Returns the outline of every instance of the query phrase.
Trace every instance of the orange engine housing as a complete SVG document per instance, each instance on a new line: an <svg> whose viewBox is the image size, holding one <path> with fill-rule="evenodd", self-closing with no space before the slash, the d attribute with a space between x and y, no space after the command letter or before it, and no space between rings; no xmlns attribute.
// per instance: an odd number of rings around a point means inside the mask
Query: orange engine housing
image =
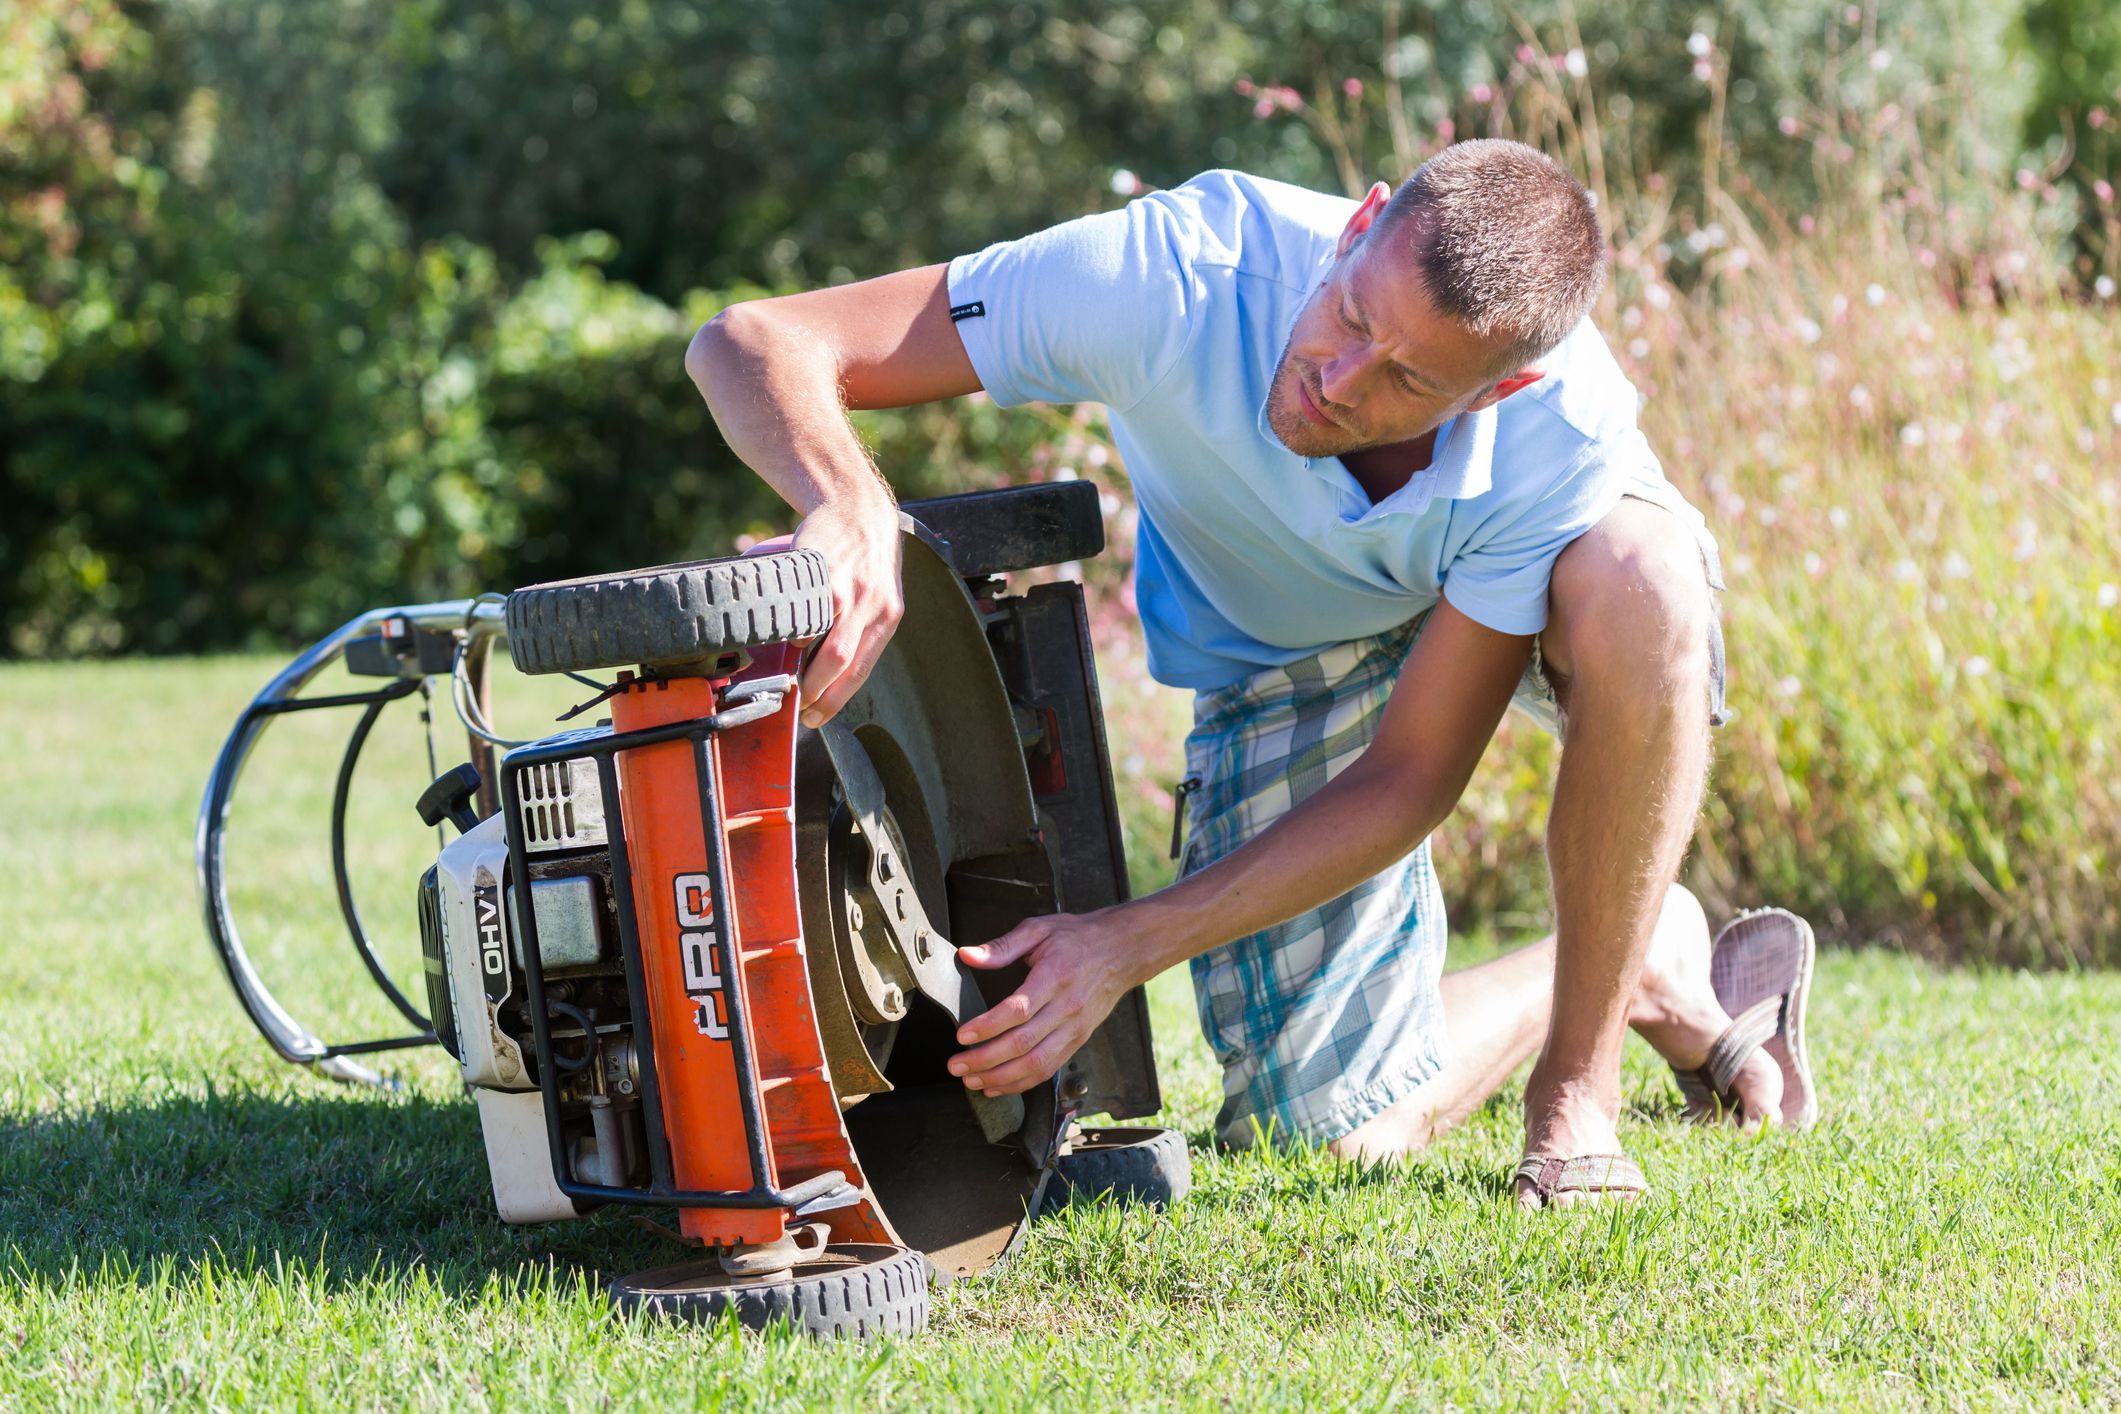
<svg viewBox="0 0 2121 1414"><path fill-rule="evenodd" d="M863 1194L858 1204L817 1214L837 1242L896 1242L857 1164L827 1067L814 1006L798 901L794 791L796 694L790 690L777 713L717 732L707 742L726 850L728 898L714 899L694 742L683 740L621 751L616 764L650 1015L648 1020L675 1183L684 1190L749 1190L755 1183L737 1066L743 1062L731 1026L730 989L739 987L769 1155L765 1182L780 1190L835 1169ZM661 678L636 681L612 699L613 728L622 733L710 716L728 679ZM788 1211L770 1208L681 1208L680 1227L687 1239L714 1245L769 1243L786 1233ZM800 647L784 644L755 650L752 663L734 681L796 672ZM737 975L725 976L717 940L726 929Z"/></svg>

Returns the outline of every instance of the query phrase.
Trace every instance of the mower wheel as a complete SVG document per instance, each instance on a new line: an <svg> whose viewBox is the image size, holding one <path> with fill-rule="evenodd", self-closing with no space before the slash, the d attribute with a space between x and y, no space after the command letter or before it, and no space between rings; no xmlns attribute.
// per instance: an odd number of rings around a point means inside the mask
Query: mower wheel
<svg viewBox="0 0 2121 1414"><path fill-rule="evenodd" d="M1191 1186L1190 1154L1183 1135L1170 1129L1140 1127L1083 1128L1072 1141L1070 1152L1058 1158L1055 1179L1049 1186L1044 1210L1051 1212L1077 1201L1094 1201L1109 1195L1113 1202L1164 1206L1185 1197Z"/></svg>
<svg viewBox="0 0 2121 1414"><path fill-rule="evenodd" d="M823 557L811 550L786 550L752 556L698 561L523 587L508 596L505 609L510 655L517 669L527 674L694 663L729 651L822 635L833 622L832 594Z"/></svg>
<svg viewBox="0 0 2121 1414"><path fill-rule="evenodd" d="M613 1304L621 1313L655 1315L702 1324L720 1321L732 1310L741 1325L760 1332L781 1324L818 1339L844 1340L915 1334L925 1327L929 1311L929 1266L925 1255L911 1249L883 1244L835 1244L785 1272L761 1276L731 1277L712 1256L620 1277L609 1290Z"/></svg>

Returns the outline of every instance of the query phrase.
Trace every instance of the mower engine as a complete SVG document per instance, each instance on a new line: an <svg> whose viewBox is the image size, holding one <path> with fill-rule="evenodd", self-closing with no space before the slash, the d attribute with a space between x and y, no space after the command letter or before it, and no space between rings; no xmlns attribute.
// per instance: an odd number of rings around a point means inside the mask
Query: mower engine
<svg viewBox="0 0 2121 1414"><path fill-rule="evenodd" d="M547 1011L571 1053L554 1055L562 1114L590 1117L586 1132L560 1137L566 1173L609 1186L627 1185L642 1170L645 1142L639 1110L639 1071L630 1030L595 1018L631 1018L625 975L615 938L610 856L596 771L568 763L536 773L526 808L526 875L511 870L505 821L498 813L480 821L469 809L480 783L476 770L460 766L423 797L423 813L458 817L463 831L419 882L418 911L428 1004L438 1044L457 1060L479 1112L499 1215L509 1223L529 1223L576 1217L579 1203L558 1189L536 1066L527 974L522 962L521 877L526 877L536 924Z"/></svg>
<svg viewBox="0 0 2121 1414"><path fill-rule="evenodd" d="M453 1057L476 1104L499 1217L514 1224L569 1219L606 1204L674 1208L692 1258L612 1282L616 1304L700 1317L734 1308L749 1325L781 1319L826 1335L912 1330L924 1320L929 1273L976 1274L1010 1251L1069 1165L1136 1196L1172 1198L1186 1186L1183 1143L1161 1130L1078 1130L1075 1113L1144 1116L1161 1107L1142 994L1134 992L1053 1081L1017 1098L974 1095L945 1070L958 1025L1013 991L1022 971L974 972L955 952L1046 912L1098 909L1127 896L1124 861L1080 586L1062 581L1009 593L1004 574L1097 554L1103 539L1095 489L1076 483L956 497L905 507L903 624L861 692L822 730L798 725L796 682L803 649L830 626L830 585L815 553L791 550L533 586L507 597L366 614L295 662L244 714L217 764L202 812L199 855L208 926L245 1008L281 1055L346 1079L374 1078L356 1056L433 1042ZM417 1034L329 1046L289 1017L257 978L229 916L221 855L236 776L264 726L286 711L362 707L342 768L334 814L334 865L355 950ZM361 924L344 867L345 796L363 743L383 707L445 676L472 743L472 760L440 776L416 802L421 820L458 829L417 888L426 1013L391 982ZM593 686L604 720L533 741L507 742L491 729L485 655L502 641L523 673L567 673ZM333 660L390 684L367 693L302 697L301 686Z"/></svg>

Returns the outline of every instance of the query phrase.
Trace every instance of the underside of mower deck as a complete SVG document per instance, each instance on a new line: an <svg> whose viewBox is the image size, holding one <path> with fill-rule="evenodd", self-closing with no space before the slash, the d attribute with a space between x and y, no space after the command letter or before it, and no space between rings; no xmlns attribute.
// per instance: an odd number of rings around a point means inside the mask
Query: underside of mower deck
<svg viewBox="0 0 2121 1414"><path fill-rule="evenodd" d="M606 1204L674 1207L691 1257L611 1284L619 1306L770 1321L843 1336L911 1330L924 1318L929 1273L975 1275L1011 1251L1071 1160L1106 1186L1158 1199L1184 1188L1184 1146L1159 1130L1077 1130L1075 1114L1148 1115L1161 1107L1144 997L1133 992L1053 1080L1020 1097L976 1097L945 1070L957 1026L1013 991L1021 972L969 970L955 952L1044 913L1097 909L1126 897L1125 866L1081 587L1064 579L1013 592L1006 575L1098 554L1104 539L1095 489L1069 482L911 504L903 516L905 619L863 690L822 730L798 725L795 684L804 649L830 626L831 601L822 560L795 550L536 586L508 596L376 610L356 618L293 662L244 711L214 767L196 843L207 927L245 1010L279 1055L346 1081L376 1080L361 1058L384 1050L438 1044L457 1061L479 1112L499 1216L514 1223L568 1219ZM259 737L280 715L319 709L356 713L334 795L332 862L354 950L412 1029L402 1036L329 1044L285 1011L254 970L230 911L223 863L236 780ZM470 760L439 778L416 802L421 819L457 828L418 888L425 1010L390 978L364 928L344 863L347 796L365 740L390 702L445 685L467 730ZM506 741L493 732L488 663L504 644L519 670L576 675L602 721L533 741ZM374 690L302 696L318 673L340 661Z"/></svg>

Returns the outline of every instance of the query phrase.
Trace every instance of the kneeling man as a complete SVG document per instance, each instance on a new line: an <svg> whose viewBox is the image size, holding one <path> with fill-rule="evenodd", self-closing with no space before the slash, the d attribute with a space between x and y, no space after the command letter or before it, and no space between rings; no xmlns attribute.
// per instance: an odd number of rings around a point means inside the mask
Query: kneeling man
<svg viewBox="0 0 2121 1414"><path fill-rule="evenodd" d="M1802 921L1777 910L1743 916L1712 944L1699 904L1673 882L1698 812L1724 687L1717 551L1699 516L1669 484L1636 422L1637 396L1588 318L1608 257L1592 202L1566 170L1522 144L1481 140L1446 148L1392 193L1380 183L1359 203L1226 171L957 260L835 289L733 306L698 333L686 362L732 448L804 515L795 539L831 565L838 618L804 674L806 721L821 722L847 701L876 661L900 615L896 509L845 414L984 391L1002 403L1102 402L1140 505L1136 594L1155 677L1196 691L1185 877L1165 891L1091 915L1042 917L964 955L974 965L1030 964L1019 991L963 1028L952 1070L988 1093L1016 1093L1051 1076L1132 985L1190 958L1202 1027L1225 1071L1224 1140L1298 1139L1369 1157L1408 1153L1477 1107L1534 1052L1516 1193L1528 1207L1643 1190L1616 1134L1622 1038L1631 1024L1672 1064L1696 1115L1806 1125L1816 1110L1802 1034L1813 940ZM1426 840L1457 803L1504 710L1514 703L1564 738L1547 838L1557 921L1552 937L1482 966L1444 976L1445 911Z"/></svg>

